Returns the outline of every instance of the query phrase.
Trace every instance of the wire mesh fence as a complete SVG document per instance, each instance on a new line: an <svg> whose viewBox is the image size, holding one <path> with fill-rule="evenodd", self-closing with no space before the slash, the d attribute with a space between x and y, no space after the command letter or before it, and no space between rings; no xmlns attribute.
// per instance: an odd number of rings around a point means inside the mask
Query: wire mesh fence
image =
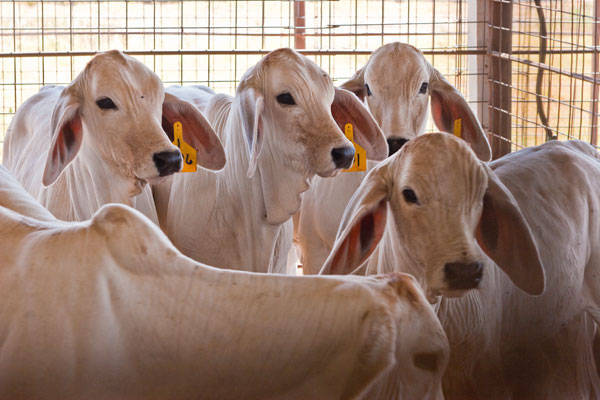
<svg viewBox="0 0 600 400"><path fill-rule="evenodd" d="M542 143L550 132L559 139L577 138L596 143L598 82L598 0L544 1L537 8L534 1L484 0L348 0L296 1L285 0L237 1L206 0L150 1L107 0L85 1L12 1L0 1L0 141L18 105L45 85L68 83L79 73L95 52L115 48L124 50L139 58L157 73L166 84L205 84L220 92L232 93L241 75L265 53L279 47L292 47L302 51L324 68L338 84L349 77L364 64L370 52L386 42L401 41L415 45L469 99L491 136L500 138L511 149ZM510 27L499 24L490 16L498 5L510 10ZM495 48L491 42L496 31L509 46ZM490 101L497 86L503 87L504 102ZM542 32L537 13L540 8L545 14L547 33ZM538 50L543 38L547 44L546 59L541 61ZM499 62L508 70L502 75L490 73ZM539 101L548 118L547 128L538 113ZM541 86L535 87L540 68L544 73ZM509 125L493 125L503 115Z"/></svg>
<svg viewBox="0 0 600 400"><path fill-rule="evenodd" d="M598 113L597 107L599 78L598 73L599 38L600 30L598 13L600 2L579 0L573 1L526 1L515 0L511 2L494 0L494 5L503 13L508 14L508 25L491 20L490 29L504 35L511 48L490 51L491 63L509 62L511 75L508 80L490 76L491 86L503 86L510 95L510 103L506 106L496 107L492 110L510 117L510 133L497 131L491 133L505 137L512 142L512 149L540 144L550 139L580 139L597 145Z"/></svg>
<svg viewBox="0 0 600 400"><path fill-rule="evenodd" d="M69 83L81 70L94 52L116 48L128 51L138 57L157 73L167 84L205 83L219 92L232 93L240 76L265 53L279 47L293 47L301 49L328 72L336 82L343 81L364 64L370 52L386 42L403 41L421 48L435 65L465 92L467 76L467 2L455 1L393 1L385 0L303 1L178 1L41 1L33 2L5 1L0 4L0 61L1 65L0 130L4 133L16 108L43 85Z"/></svg>

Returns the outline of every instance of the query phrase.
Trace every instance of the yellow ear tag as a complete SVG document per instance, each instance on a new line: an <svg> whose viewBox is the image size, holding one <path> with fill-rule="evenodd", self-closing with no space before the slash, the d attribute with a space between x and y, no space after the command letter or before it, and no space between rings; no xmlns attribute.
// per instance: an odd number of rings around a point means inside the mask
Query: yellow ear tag
<svg viewBox="0 0 600 400"><path fill-rule="evenodd" d="M354 146L355 150L355 154L354 159L352 166L348 169L344 169L343 172L366 171L366 152L363 148L353 141L353 127L351 123L347 123L345 126L345 134L346 138L352 142Z"/></svg>
<svg viewBox="0 0 600 400"><path fill-rule="evenodd" d="M183 168L180 172L195 172L197 169L197 153L195 149L190 145L186 143L183 139L182 132L182 123L178 121L173 124L174 132L174 140L172 143L177 146L180 150L183 158Z"/></svg>
<svg viewBox="0 0 600 400"><path fill-rule="evenodd" d="M454 128L453 132L456 137L461 138L462 120L459 118L454 121Z"/></svg>

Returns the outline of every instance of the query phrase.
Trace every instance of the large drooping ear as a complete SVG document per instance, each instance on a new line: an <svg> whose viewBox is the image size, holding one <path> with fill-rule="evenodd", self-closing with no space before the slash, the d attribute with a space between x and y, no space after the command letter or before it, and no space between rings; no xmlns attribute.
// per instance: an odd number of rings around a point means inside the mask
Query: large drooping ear
<svg viewBox="0 0 600 400"><path fill-rule="evenodd" d="M354 141L366 150L367 158L371 160L375 160L379 161L385 159L388 154L388 146L383 132L367 108L359 100L353 93L347 90L336 88L334 100L331 106L331 111L334 119L342 131L347 123L353 124L354 137Z"/></svg>
<svg viewBox="0 0 600 400"><path fill-rule="evenodd" d="M253 177L256 171L258 159L263 146L263 129L262 116L264 105L264 97L255 89L250 87L246 87L239 92L237 96L240 102L244 130L247 142L250 149L250 156L247 174L249 178Z"/></svg>
<svg viewBox="0 0 600 400"><path fill-rule="evenodd" d="M321 269L320 274L350 274L359 267L374 251L383 236L386 224L389 193L386 174L388 164L384 161L369 172L351 199L346 208L339 227L337 237L331 252Z"/></svg>
<svg viewBox="0 0 600 400"><path fill-rule="evenodd" d="M52 142L47 157L42 179L43 186L48 186L54 183L64 169L75 157L80 149L83 138L82 123L80 115L80 88L77 79L64 89L60 96L54 108L51 122Z"/></svg>
<svg viewBox="0 0 600 400"><path fill-rule="evenodd" d="M209 122L201 112L193 105L170 93L165 93L165 97L162 108L162 124L163 128L171 140L173 140L173 124L178 121L182 123L182 130L183 140L194 148L197 152L197 164L202 167L211 170L220 170L225 166L226 160L224 149L220 140Z"/></svg>
<svg viewBox="0 0 600 400"><path fill-rule="evenodd" d="M448 133L454 133L455 121L461 119L460 137L470 144L478 158L483 161L489 161L491 157L491 149L485 133L476 117L468 104L460 92L448 82L442 74L433 67L429 66L431 70L429 86L431 101L431 112L435 123L440 131Z"/></svg>
<svg viewBox="0 0 600 400"><path fill-rule="evenodd" d="M488 187L484 196L482 215L476 231L476 238L481 248L508 276L517 287L532 295L539 295L543 293L545 285L544 271L537 246L529 226L513 196L497 177L494 172L489 169Z"/></svg>
<svg viewBox="0 0 600 400"><path fill-rule="evenodd" d="M347 81L340 86L343 89L350 91L356 95L363 102L367 94L367 91L365 86L364 77L364 71L366 67L366 66L360 69Z"/></svg>

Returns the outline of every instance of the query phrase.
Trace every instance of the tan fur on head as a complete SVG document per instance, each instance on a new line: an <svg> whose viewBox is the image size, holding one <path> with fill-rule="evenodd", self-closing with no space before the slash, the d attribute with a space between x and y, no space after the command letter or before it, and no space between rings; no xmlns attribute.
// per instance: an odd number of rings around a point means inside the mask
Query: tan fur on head
<svg viewBox="0 0 600 400"><path fill-rule="evenodd" d="M165 99L164 89L159 77L139 61L116 50L97 54L70 85L61 94L53 113L53 144L50 150L43 181L45 185L50 185L56 180L64 168L75 158L81 146L86 148L85 153L93 153L102 161L103 165L118 174L121 179L128 181L136 188L131 195L141 188L146 181L160 181L160 174L153 158L156 153L178 151L162 128L163 103ZM204 130L210 138L207 150L209 154L215 146L220 154L220 160L209 164L221 169L224 162L222 147L209 125L195 108L191 107L175 109L171 112L173 119L204 121ZM105 98L111 99L116 107L109 109L100 108L96 101ZM190 134L198 123L184 125L184 136L188 133L188 141L194 142Z"/></svg>
<svg viewBox="0 0 600 400"><path fill-rule="evenodd" d="M394 260L417 277L431 298L437 295L457 296L463 294L465 290L449 287L445 269L446 264L459 263L470 264L484 261L484 252L504 270L517 286L532 294L540 294L544 287L544 275L535 240L511 193L499 181L487 166L476 158L473 152L465 142L453 136L444 134L427 134L410 141L396 154L374 168L365 179L347 207L339 229L336 243L321 273L351 273L374 251L380 240L386 234L393 238L394 254L400 259ZM386 226L386 216L381 211L381 202L387 200L394 227L387 224L386 233L381 233L382 226ZM372 259L369 264L377 265L377 259ZM368 218L372 221L365 226L363 221Z"/></svg>
<svg viewBox="0 0 600 400"><path fill-rule="evenodd" d="M253 137L261 140L260 136L265 135L264 146L269 146L273 152L292 168L307 175L331 176L340 170L333 163L331 149L352 146L340 130L331 110L335 95L335 89L329 76L311 60L288 48L272 51L243 75L237 90L236 97L243 99L242 106L249 149L254 146ZM385 147L381 131L367 111L357 100L343 104L355 115L364 115L368 126L362 121L348 120L367 132L369 139L364 139L366 146L371 142L377 142L376 146ZM294 105L280 104L276 97L283 93L289 93L295 101ZM254 115L253 108L258 101L264 102L261 115ZM266 133L255 131L259 124ZM255 124L255 117L261 122ZM259 155L252 152L251 157ZM358 143L363 138L357 137Z"/></svg>
<svg viewBox="0 0 600 400"><path fill-rule="evenodd" d="M437 126L442 132L453 133L454 120L461 118L464 132L462 138L470 143L480 159L489 161L491 153L487 139L479 123L464 98L425 58L421 51L413 46L403 43L396 42L382 46L372 53L366 65L356 72L352 78L343 84L342 88L352 91L366 103L388 139L413 139L424 132L428 114L428 102L430 96L433 116Z"/></svg>

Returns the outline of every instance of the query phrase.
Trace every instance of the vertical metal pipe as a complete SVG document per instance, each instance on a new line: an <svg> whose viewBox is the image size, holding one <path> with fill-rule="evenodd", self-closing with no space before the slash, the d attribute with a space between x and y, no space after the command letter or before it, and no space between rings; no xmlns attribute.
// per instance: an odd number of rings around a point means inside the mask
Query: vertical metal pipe
<svg viewBox="0 0 600 400"><path fill-rule="evenodd" d="M593 42L595 49L593 56L593 75L594 79L592 99L591 132L591 142L594 146L598 144L598 104L600 92L600 81L598 76L600 65L600 51L598 46L600 45L600 0L596 0L594 4L594 25Z"/></svg>
<svg viewBox="0 0 600 400"><path fill-rule="evenodd" d="M44 21L45 17L44 10L44 3L42 2L40 3L41 9L41 44L42 52L46 51L45 50L45 26ZM41 64L42 68L41 73L41 77L42 85L45 85L45 59L43 56L41 59Z"/></svg>
<svg viewBox="0 0 600 400"><path fill-rule="evenodd" d="M183 0L180 0L179 4L180 8L180 17L179 15L180 21L180 49L183 50L184 46L184 5ZM179 61L180 67L180 85L183 85L184 63L183 65L183 53L180 57Z"/></svg>
<svg viewBox="0 0 600 400"><path fill-rule="evenodd" d="M511 152L511 101L512 67L510 60L496 57L490 61L490 129L493 135L491 143L492 147L492 158L496 159ZM512 47L512 0L507 2L494 0L488 0L490 13L489 18L490 24L490 50L510 54Z"/></svg>
<svg viewBox="0 0 600 400"><path fill-rule="evenodd" d="M468 55L468 67L470 72L468 82L470 100L476 102L476 114L482 125L483 129L487 132L489 127L487 104L489 97L489 92L487 82L487 74L489 70L489 59L483 55ZM472 21L467 29L468 43L468 47L474 49L478 50L487 48L487 33L485 21L486 17L487 3L476 0L468 0L468 6L469 20Z"/></svg>
<svg viewBox="0 0 600 400"><path fill-rule="evenodd" d="M305 36L305 1L301 0L295 0L294 3L294 49L306 49Z"/></svg>

